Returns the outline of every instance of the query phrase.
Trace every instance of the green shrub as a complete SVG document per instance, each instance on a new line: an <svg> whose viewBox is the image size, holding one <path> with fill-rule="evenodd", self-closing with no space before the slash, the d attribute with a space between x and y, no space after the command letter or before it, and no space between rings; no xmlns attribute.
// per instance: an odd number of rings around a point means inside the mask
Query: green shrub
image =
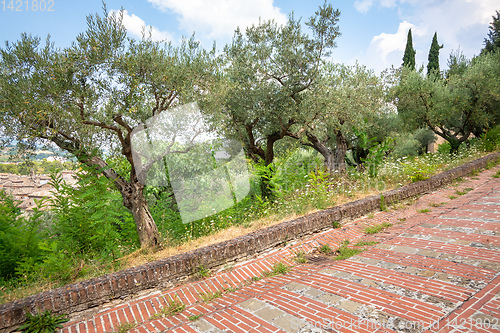
<svg viewBox="0 0 500 333"><path fill-rule="evenodd" d="M25 216L21 215L21 211L18 206L17 202L8 194L4 190L0 190L0 280L8 280L14 278L22 263L28 261L33 263L40 260L40 256L38 247L42 236L43 231L41 228L42 219L41 218L42 214L36 207L33 214Z"/></svg>
<svg viewBox="0 0 500 333"><path fill-rule="evenodd" d="M55 333L58 329L63 327L62 324L70 320L69 319L66 314L55 315L49 310L42 313L36 315L32 315L31 313L27 312L26 317L26 322L18 329L22 332L29 333Z"/></svg>
<svg viewBox="0 0 500 333"><path fill-rule="evenodd" d="M499 145L500 143L500 125L498 125L493 128L489 130L484 134L481 137L481 144L483 149L488 152L494 151Z"/></svg>

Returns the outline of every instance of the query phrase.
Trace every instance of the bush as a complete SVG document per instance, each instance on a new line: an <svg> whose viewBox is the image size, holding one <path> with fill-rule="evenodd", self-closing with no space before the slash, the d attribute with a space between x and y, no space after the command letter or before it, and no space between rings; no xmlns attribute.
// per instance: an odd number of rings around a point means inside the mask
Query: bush
<svg viewBox="0 0 500 333"><path fill-rule="evenodd" d="M113 187L112 182L103 176L99 176L95 170L85 168L77 174L77 181L76 186L69 185L57 174L51 174L51 184L55 189L54 196L51 200L54 214L54 223L52 229L53 234L60 243L61 250L78 255L84 255L88 253L99 254L99 258L118 257L123 253L124 247L134 248L138 246L138 238L132 214L122 205L122 197Z"/></svg>
<svg viewBox="0 0 500 333"><path fill-rule="evenodd" d="M437 139L435 134L432 130L423 128L423 129L417 129L413 135L413 138L419 142L419 145L417 149L419 155L426 153L428 145L436 141L436 139Z"/></svg>
<svg viewBox="0 0 500 333"><path fill-rule="evenodd" d="M481 143L482 149L483 149L488 152L494 151L499 145L500 143L500 125L498 125L493 128L489 130L484 134L481 137L482 142Z"/></svg>
<svg viewBox="0 0 500 333"><path fill-rule="evenodd" d="M392 156L397 157L395 158L400 158L404 156L415 156L418 154L419 150L420 142L412 137L410 136L401 135L400 137L396 138L396 145L393 152L392 151Z"/></svg>
<svg viewBox="0 0 500 333"><path fill-rule="evenodd" d="M77 173L78 180L75 186L69 185L57 174L51 174L51 184L54 188L53 197L48 201L51 203L50 218L43 232L33 231L33 235L38 235L39 239L31 245L38 256L18 254L16 276L21 277L27 282L45 279L51 281L67 283L87 271L87 264L92 263L93 267L115 262L115 260L139 245L138 238L132 215L123 205L121 196L112 187L112 183L103 176L98 176L96 170L84 169ZM23 237L26 242L31 241Z"/></svg>
<svg viewBox="0 0 500 333"><path fill-rule="evenodd" d="M8 280L15 277L16 272L23 261L30 261L34 262L40 259L38 248L40 240L40 234L41 214L37 209L32 215L25 217L21 215L21 211L14 199L3 190L0 190L0 280Z"/></svg>

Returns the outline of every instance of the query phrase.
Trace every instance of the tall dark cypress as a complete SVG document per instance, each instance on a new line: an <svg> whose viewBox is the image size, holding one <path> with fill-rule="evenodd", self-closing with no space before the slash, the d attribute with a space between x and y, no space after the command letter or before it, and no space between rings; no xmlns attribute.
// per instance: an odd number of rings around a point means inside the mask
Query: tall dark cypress
<svg viewBox="0 0 500 333"><path fill-rule="evenodd" d="M492 52L495 50L499 50L500 48L500 11L496 10L496 16L497 17L493 16L493 20L490 24L489 29L488 36L489 37L484 39L484 43L485 47L482 50L482 54Z"/></svg>
<svg viewBox="0 0 500 333"><path fill-rule="evenodd" d="M415 68L415 56L416 52L414 48L413 47L412 36L411 29L409 29L405 51L403 58L403 66L405 66L409 67L414 70Z"/></svg>
<svg viewBox="0 0 500 333"><path fill-rule="evenodd" d="M432 73L439 73L440 69L439 68L439 50L444 47L442 46L444 45L439 45L437 39L437 32L435 32L432 41L428 56L427 75L429 75Z"/></svg>

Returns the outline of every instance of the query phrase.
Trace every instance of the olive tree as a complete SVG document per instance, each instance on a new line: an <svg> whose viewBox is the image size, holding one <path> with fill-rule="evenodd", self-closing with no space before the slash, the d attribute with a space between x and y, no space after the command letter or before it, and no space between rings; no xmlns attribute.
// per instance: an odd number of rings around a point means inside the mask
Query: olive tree
<svg viewBox="0 0 500 333"><path fill-rule="evenodd" d="M237 30L231 44L226 47L225 51L227 63L226 78L227 80L225 110L222 126L243 141L248 153L254 161L264 161L266 166L274 161L274 144L296 130L300 118L304 110L301 104L305 95L309 94L319 77L323 61L335 46L335 39L340 35L337 23L340 12L326 2L306 23L311 33L302 32L301 21L290 16L286 24L280 26L274 21L262 22L247 29L245 33Z"/></svg>
<svg viewBox="0 0 500 333"><path fill-rule="evenodd" d="M357 137L353 130L362 130L370 126L370 121L374 119L381 110L383 103L383 89L379 78L370 70L359 64L352 66L340 64L326 64L322 69L321 76L311 93L304 99L304 112L301 117L301 129L291 136L301 140L302 144L312 147L323 156L325 165L331 173L336 172L344 173L346 169L345 160L347 150L352 148L353 140Z"/></svg>
<svg viewBox="0 0 500 333"><path fill-rule="evenodd" d="M426 126L436 134L449 142L451 146L451 153L456 152L462 142L466 141L473 132L477 135L481 134L483 129L490 127L497 118L497 107L500 100L500 93L498 79L500 73L499 54L488 54L476 58L461 71L450 74L446 80L442 80L436 77L426 77L420 72L403 70L400 83L396 89L398 102L398 111L407 125L414 128Z"/></svg>
<svg viewBox="0 0 500 333"><path fill-rule="evenodd" d="M72 154L82 163L100 170L105 177L110 178L123 197L123 203L133 214L142 247L158 246L160 242L157 227L151 215L143 193L144 188L133 165L131 134L135 127L145 124L146 120L174 106L202 98L206 93L213 70L211 63L212 55L202 50L193 39L183 41L182 46L174 47L168 43L154 42L145 34L141 40L129 38L122 23L123 12L108 13L104 7L104 15L91 15L87 17L88 29L76 37L76 41L69 48L57 49L48 38L44 45L39 38L24 33L16 43L7 43L0 51L0 119L3 133L19 143L33 147L37 145L51 143ZM106 156L116 153L126 160L129 166L127 174L120 173L106 163Z"/></svg>

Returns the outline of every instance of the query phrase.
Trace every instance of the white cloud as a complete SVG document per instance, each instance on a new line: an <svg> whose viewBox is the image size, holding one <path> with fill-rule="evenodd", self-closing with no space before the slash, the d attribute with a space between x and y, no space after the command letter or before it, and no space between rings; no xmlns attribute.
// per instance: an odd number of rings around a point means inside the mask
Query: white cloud
<svg viewBox="0 0 500 333"><path fill-rule="evenodd" d="M356 10L362 13L366 13L372 8L374 4L374 0L357 0L354 2L354 6ZM392 8L396 6L398 0L379 0L380 4L380 6L387 8Z"/></svg>
<svg viewBox="0 0 500 333"><path fill-rule="evenodd" d="M238 26L243 29L259 22L259 18L263 20L275 19L279 23L286 23L287 17L281 10L273 5L273 0L256 0L252 1L244 0L213 0L209 1L203 0L147 0L161 10L167 12L172 12L179 15L179 20L182 28L189 33L196 31L197 34L201 34L211 38L221 38L233 36L234 31Z"/></svg>
<svg viewBox="0 0 500 333"><path fill-rule="evenodd" d="M380 3L382 7L391 8L395 7L397 2L397 0L381 0Z"/></svg>
<svg viewBox="0 0 500 333"><path fill-rule="evenodd" d="M373 5L374 0L356 0L354 4L354 6L356 9L358 11L362 13L367 13Z"/></svg>
<svg viewBox="0 0 500 333"><path fill-rule="evenodd" d="M173 37L170 33L165 31L161 31L157 28L152 26L147 26L144 20L134 14L129 14L127 10L123 10L123 24L129 33L137 37L142 38L143 36L143 32L145 33L145 37L148 38L150 33L153 41L162 41L166 40L169 41L173 41ZM112 9L109 14L112 15L118 12Z"/></svg>
<svg viewBox="0 0 500 333"><path fill-rule="evenodd" d="M373 37L366 53L359 57L362 62L379 71L392 65L398 67L402 61L408 28L412 28L413 41L416 52L416 65L426 65L429 48L435 31L438 35L438 42L445 45L440 52L440 64L442 69L446 68L446 62L450 53L460 48L468 58L480 52L483 40L486 36L489 23L498 8L498 0L371 0L355 1L355 7L360 12L364 7L367 11L378 6L396 9L401 20L396 33L383 33ZM365 7L356 5L358 3L365 3Z"/></svg>
<svg viewBox="0 0 500 333"><path fill-rule="evenodd" d="M372 42L371 40L370 48L375 49L380 57L385 62L388 54L395 51L404 51L406 44L407 37L409 29L412 29L412 37L416 35L423 35L424 32L411 23L405 21L401 23L400 22L397 32L393 34L383 33L379 35L373 37Z"/></svg>

